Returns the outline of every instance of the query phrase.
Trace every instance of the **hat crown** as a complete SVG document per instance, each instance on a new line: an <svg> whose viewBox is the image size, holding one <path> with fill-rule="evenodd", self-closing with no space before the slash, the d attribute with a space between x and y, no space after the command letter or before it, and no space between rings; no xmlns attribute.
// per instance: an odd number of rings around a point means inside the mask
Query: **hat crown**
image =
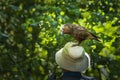
<svg viewBox="0 0 120 80"><path fill-rule="evenodd" d="M85 51L84 50L81 46L73 46L71 45L76 44L74 43L70 42L72 43L67 43L63 49L62 54L62 56L69 60L73 62L76 62L77 60L81 61L83 59Z"/></svg>
<svg viewBox="0 0 120 80"><path fill-rule="evenodd" d="M74 47L70 47L68 50L68 55L74 59L79 59L83 57L84 53L84 49L82 47L76 46Z"/></svg>

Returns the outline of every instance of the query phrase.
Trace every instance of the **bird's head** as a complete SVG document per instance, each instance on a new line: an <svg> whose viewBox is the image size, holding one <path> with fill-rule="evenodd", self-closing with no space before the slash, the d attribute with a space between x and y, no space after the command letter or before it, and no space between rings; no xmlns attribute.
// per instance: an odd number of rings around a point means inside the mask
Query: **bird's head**
<svg viewBox="0 0 120 80"><path fill-rule="evenodd" d="M72 30L72 24L68 23L69 24L65 24L61 26L60 30L61 34L71 34Z"/></svg>

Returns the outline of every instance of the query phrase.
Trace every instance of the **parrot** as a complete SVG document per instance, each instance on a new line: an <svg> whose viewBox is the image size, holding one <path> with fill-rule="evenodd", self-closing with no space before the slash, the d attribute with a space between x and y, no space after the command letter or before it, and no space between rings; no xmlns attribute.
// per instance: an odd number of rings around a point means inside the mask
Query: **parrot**
<svg viewBox="0 0 120 80"><path fill-rule="evenodd" d="M100 42L100 41L97 36L90 32L86 29L84 27L77 25L79 24L74 24L68 23L67 24L63 24L60 29L61 34L66 34L71 35L74 39L78 41L78 45L83 41L88 39L92 39L96 40Z"/></svg>

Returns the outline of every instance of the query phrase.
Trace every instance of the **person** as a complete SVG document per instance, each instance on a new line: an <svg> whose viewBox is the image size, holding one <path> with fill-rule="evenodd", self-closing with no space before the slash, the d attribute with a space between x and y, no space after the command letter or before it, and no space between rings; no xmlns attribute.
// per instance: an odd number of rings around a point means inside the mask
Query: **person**
<svg viewBox="0 0 120 80"><path fill-rule="evenodd" d="M56 79L56 75L54 75L50 76L48 80L96 80L96 79L92 77L85 76L84 77L81 73L89 68L87 67L90 67L90 59L89 55L85 52L84 48L80 46L73 46L73 45L77 44L73 42L69 42L67 43L66 43L64 47L58 51L55 55L55 59L56 63L60 66L63 71L63 75L58 79Z"/></svg>

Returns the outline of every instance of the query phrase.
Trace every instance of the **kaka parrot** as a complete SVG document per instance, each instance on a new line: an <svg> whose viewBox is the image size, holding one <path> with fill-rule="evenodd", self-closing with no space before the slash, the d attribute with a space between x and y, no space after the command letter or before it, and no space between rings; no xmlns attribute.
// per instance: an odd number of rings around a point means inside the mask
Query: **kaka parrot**
<svg viewBox="0 0 120 80"><path fill-rule="evenodd" d="M98 37L92 33L88 31L88 30L83 27L76 24L67 23L67 24L62 25L62 27L60 29L61 33L64 34L68 34L75 38L79 43L78 44L78 45L83 41L87 39L93 39L99 41Z"/></svg>

